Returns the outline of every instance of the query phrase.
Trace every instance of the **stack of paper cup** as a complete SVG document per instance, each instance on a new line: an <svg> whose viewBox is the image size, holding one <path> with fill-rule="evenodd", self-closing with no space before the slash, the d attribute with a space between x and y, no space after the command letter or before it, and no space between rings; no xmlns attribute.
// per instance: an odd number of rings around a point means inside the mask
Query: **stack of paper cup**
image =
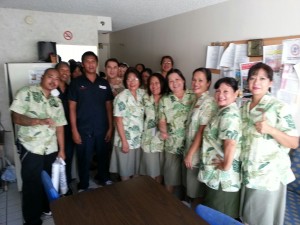
<svg viewBox="0 0 300 225"><path fill-rule="evenodd" d="M56 159L52 165L52 173L51 178L53 185L57 192L59 191L59 184L60 168L60 162Z"/></svg>

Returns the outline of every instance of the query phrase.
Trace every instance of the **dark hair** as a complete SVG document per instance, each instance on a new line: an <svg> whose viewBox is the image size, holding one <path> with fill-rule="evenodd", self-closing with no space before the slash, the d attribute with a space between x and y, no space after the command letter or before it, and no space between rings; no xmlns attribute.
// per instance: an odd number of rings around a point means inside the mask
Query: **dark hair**
<svg viewBox="0 0 300 225"><path fill-rule="evenodd" d="M166 81L164 77L159 73L153 73L153 75L152 73L148 79L147 86L147 92L149 96L153 94L151 93L150 88L150 82L153 77L159 78L158 79L160 83L161 91L160 90L160 95L163 95L165 93L166 87Z"/></svg>
<svg viewBox="0 0 300 225"><path fill-rule="evenodd" d="M106 60L105 63L105 68L109 62L114 62L118 65L116 66L119 66L119 63L117 59L115 58L110 58Z"/></svg>
<svg viewBox="0 0 300 225"><path fill-rule="evenodd" d="M206 68L202 67L198 68L193 71L193 76L194 76L196 72L200 72L204 73L205 76L207 81L210 82L211 82L211 79L212 75L210 70Z"/></svg>
<svg viewBox="0 0 300 225"><path fill-rule="evenodd" d="M164 56L161 58L161 60L160 64L161 66L164 60L165 59L170 59L170 60L172 64L173 65L174 65L174 61L172 57L168 55Z"/></svg>
<svg viewBox="0 0 300 225"><path fill-rule="evenodd" d="M66 67L70 68L69 64L66 62L62 61L60 62L55 65L55 69L57 69L57 71L60 67L64 66L68 66Z"/></svg>
<svg viewBox="0 0 300 225"><path fill-rule="evenodd" d="M140 65L141 67L142 65L142 71L146 70L145 69L145 65L141 63L137 63L139 64L136 64L135 68Z"/></svg>
<svg viewBox="0 0 300 225"><path fill-rule="evenodd" d="M59 71L55 68L49 67L51 68L48 68L44 71L43 76L47 74L48 72L53 70L57 72Z"/></svg>
<svg viewBox="0 0 300 225"><path fill-rule="evenodd" d="M220 86L220 85L224 83L225 84L231 87L234 91L234 92L238 90L238 82L235 78L229 77L222 77L224 78L220 78L219 81L218 79L214 85L214 89L218 89Z"/></svg>
<svg viewBox="0 0 300 225"><path fill-rule="evenodd" d="M119 63L119 67L124 67L128 68L129 67L127 63L123 62L121 63Z"/></svg>
<svg viewBox="0 0 300 225"><path fill-rule="evenodd" d="M152 70L150 68L146 68L140 73L142 73L147 72L150 76L152 74Z"/></svg>
<svg viewBox="0 0 300 225"><path fill-rule="evenodd" d="M142 84L142 79L140 73L133 67L129 67L126 71L124 75L123 84L126 89L128 89L127 82L128 77L130 73L133 73L139 80L139 88Z"/></svg>
<svg viewBox="0 0 300 225"><path fill-rule="evenodd" d="M180 70L178 69L173 69L173 68L167 73L166 80L167 84L169 83L169 78L170 74L175 73L179 75L184 81L184 90L186 90L186 80L184 76ZM166 93L170 93L171 91L169 87L169 85L167 85L167 87Z"/></svg>
<svg viewBox="0 0 300 225"><path fill-rule="evenodd" d="M88 51L84 53L81 58L82 64L84 62L85 58L91 56L95 58L98 63L98 57L95 53L91 51Z"/></svg>
<svg viewBox="0 0 300 225"><path fill-rule="evenodd" d="M256 64L251 67L248 72L247 83L251 77L255 75L257 75L258 71L261 69L263 69L267 74L268 79L271 81L273 81L273 71L271 67L266 64L265 64L261 62L260 62Z"/></svg>

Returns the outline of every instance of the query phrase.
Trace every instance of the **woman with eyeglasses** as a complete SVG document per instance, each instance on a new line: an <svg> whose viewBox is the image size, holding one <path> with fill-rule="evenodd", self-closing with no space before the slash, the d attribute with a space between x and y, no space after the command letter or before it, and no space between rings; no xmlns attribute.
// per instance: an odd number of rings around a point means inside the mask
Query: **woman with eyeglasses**
<svg viewBox="0 0 300 225"><path fill-rule="evenodd" d="M162 97L159 106L159 128L161 135L161 139L165 141L164 150L165 154L164 169L164 181L166 188L169 192L173 192L175 187L182 185L182 155L184 150L185 132L188 113L195 99L195 95L190 90L186 90L185 78L180 70L176 69L171 69L168 73L166 79L169 90L166 95Z"/></svg>
<svg viewBox="0 0 300 225"><path fill-rule="evenodd" d="M204 195L202 204L235 218L239 217L240 192L241 182L240 159L242 128L241 118L239 109L235 101L236 101L239 92L238 87L238 82L233 78L229 77L225 77L218 80L214 85L215 91L215 100L218 106L218 110L215 115L206 126L203 133L202 142L202 147L200 153L200 158L199 173L198 177L199 181L205 184Z"/></svg>
<svg viewBox="0 0 300 225"><path fill-rule="evenodd" d="M272 85L273 77L273 71L270 66L263 63L257 63L249 69L247 80L249 89L252 94L252 98L244 104L241 110L243 127L242 158L242 170L243 184L241 200L241 214L243 222L247 224L266 225L282 225L284 221L286 198L287 184L295 180L295 177L291 169L291 163L289 155L289 151L298 147L299 135L289 109L285 104L269 94L269 90Z"/></svg>
<svg viewBox="0 0 300 225"><path fill-rule="evenodd" d="M161 73L164 78L166 78L167 75L169 71L173 68L174 64L174 61L172 57L170 56L163 56L161 59Z"/></svg>
<svg viewBox="0 0 300 225"><path fill-rule="evenodd" d="M115 97L113 110L116 127L113 150L111 158L110 168L110 172L115 173L119 173L122 181L130 179L130 177L139 175L140 155L141 136L143 131L144 109L142 102L142 99L145 91L139 88L142 84L140 73L134 68L130 66L125 73L123 82L126 89L120 93Z"/></svg>

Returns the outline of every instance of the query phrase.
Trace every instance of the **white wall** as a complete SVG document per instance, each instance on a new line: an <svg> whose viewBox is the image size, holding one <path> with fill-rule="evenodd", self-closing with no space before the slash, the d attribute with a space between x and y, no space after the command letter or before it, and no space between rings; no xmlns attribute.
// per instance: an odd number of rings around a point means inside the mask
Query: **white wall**
<svg viewBox="0 0 300 225"><path fill-rule="evenodd" d="M1 121L8 130L12 130L10 122L10 114L8 108L8 100L7 91L4 82L4 63L9 62L34 62L38 61L37 41L52 41L61 44L88 45L92 45L96 46L98 42L98 19L94 16L87 16L67 14L47 13L35 11L8 9L0 8L0 30L1 32L0 39L0 103ZM13 162L13 154L12 150L13 142L13 137L11 133L8 133L6 140L6 152L9 159ZM67 29L73 33L73 39L69 41L64 39L63 34ZM31 16L33 20L33 24L27 24L24 20L26 16Z"/></svg>
<svg viewBox="0 0 300 225"><path fill-rule="evenodd" d="M111 42L111 56L116 57L121 61L125 61L134 66L135 64L140 62L155 70L159 70L159 64L161 56L168 54L174 57L175 63L175 67L180 68L190 84L191 74L194 69L201 66L205 66L206 46L212 42L219 41L248 40L247 39L296 35L300 35L300 28L299 24L300 18L300 1L296 0L230 0L225 2L187 13L161 20L138 26L110 34Z"/></svg>
<svg viewBox="0 0 300 225"><path fill-rule="evenodd" d="M110 58L110 37L109 33L105 33L103 34L99 33L98 36L98 41L99 45L101 42L101 46L99 46L98 50L99 66L99 70L103 72L105 72L105 61L109 58Z"/></svg>

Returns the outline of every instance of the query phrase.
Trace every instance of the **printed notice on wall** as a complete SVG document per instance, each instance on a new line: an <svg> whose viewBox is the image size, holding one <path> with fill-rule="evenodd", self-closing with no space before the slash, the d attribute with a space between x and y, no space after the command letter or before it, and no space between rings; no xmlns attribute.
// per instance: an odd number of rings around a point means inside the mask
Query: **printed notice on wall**
<svg viewBox="0 0 300 225"><path fill-rule="evenodd" d="M208 46L207 49L206 66L206 68L216 69L220 69L219 63L220 65L220 60L224 50L224 46Z"/></svg>
<svg viewBox="0 0 300 225"><path fill-rule="evenodd" d="M281 85L277 95L278 98L289 105L292 113L294 113L296 109L298 104L299 94L300 82L299 75L296 71L294 66L291 64L284 64L283 72L282 74Z"/></svg>
<svg viewBox="0 0 300 225"><path fill-rule="evenodd" d="M282 64L282 50L283 46L281 45L270 45L268 46L263 46L263 62L268 65L274 70L272 71L279 71Z"/></svg>
<svg viewBox="0 0 300 225"><path fill-rule="evenodd" d="M33 70L29 70L28 73L29 80L29 84L39 84L41 82L41 78L44 73L45 69L46 68L36 68Z"/></svg>
<svg viewBox="0 0 300 225"><path fill-rule="evenodd" d="M300 63L300 39L288 39L283 41L283 46L282 59L282 63L289 64L295 64Z"/></svg>
<svg viewBox="0 0 300 225"><path fill-rule="evenodd" d="M221 58L220 63L220 67L226 67L235 69L239 69L240 62L241 63L249 62L249 58L247 56L247 44L238 44L230 43L228 47L225 50Z"/></svg>

